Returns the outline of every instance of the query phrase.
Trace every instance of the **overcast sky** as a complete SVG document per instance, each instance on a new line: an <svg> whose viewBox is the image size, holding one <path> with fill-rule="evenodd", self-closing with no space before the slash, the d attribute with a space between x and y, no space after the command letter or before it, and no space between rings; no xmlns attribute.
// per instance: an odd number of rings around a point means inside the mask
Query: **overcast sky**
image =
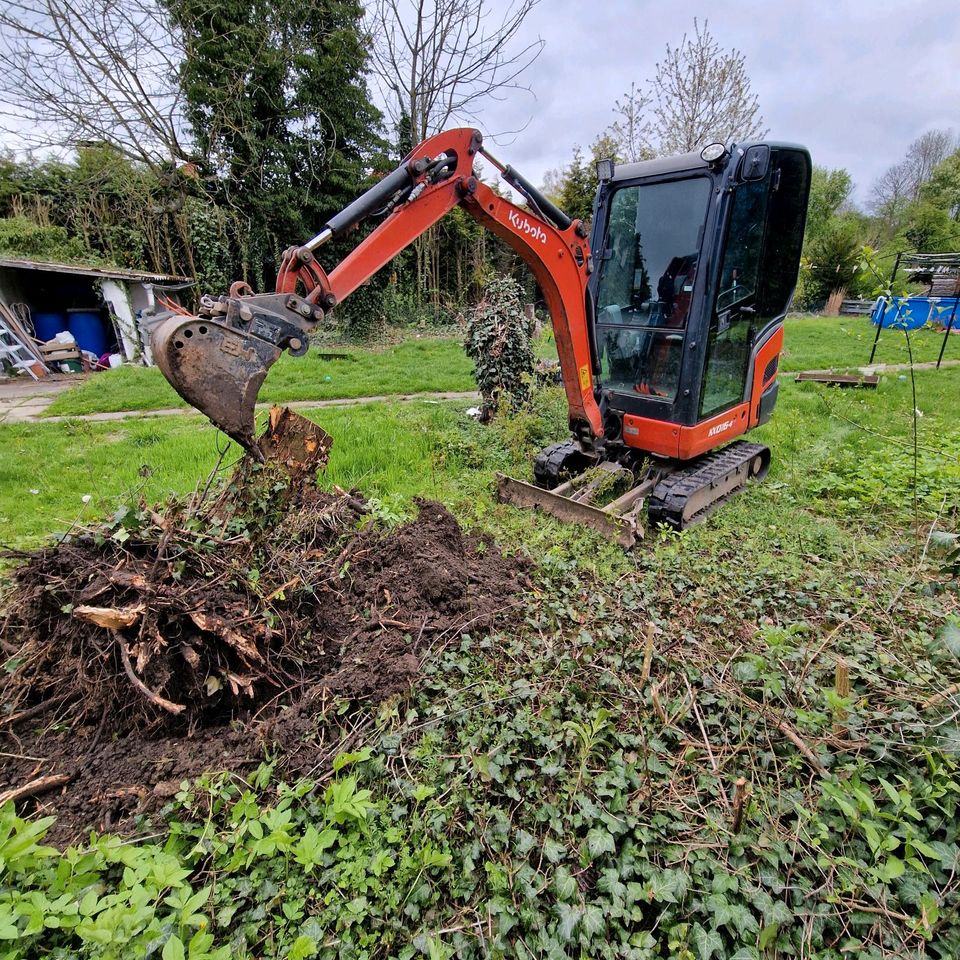
<svg viewBox="0 0 960 960"><path fill-rule="evenodd" d="M527 20L521 40L542 36L546 46L526 76L533 95L518 94L503 103L486 102L477 123L487 133L527 126L513 137L498 137L497 152L536 183L549 168L568 164L575 142L585 147L613 121L612 105L631 85L649 80L668 42L678 45L685 31L692 31L694 17L708 19L711 32L723 47L742 51L770 136L807 145L816 164L847 168L855 180L858 200L864 201L875 178L902 156L909 142L929 128L946 127L960 133L960 0L794 0L790 2L671 0L543 0ZM510 5L506 0L489 0L498 12Z"/></svg>

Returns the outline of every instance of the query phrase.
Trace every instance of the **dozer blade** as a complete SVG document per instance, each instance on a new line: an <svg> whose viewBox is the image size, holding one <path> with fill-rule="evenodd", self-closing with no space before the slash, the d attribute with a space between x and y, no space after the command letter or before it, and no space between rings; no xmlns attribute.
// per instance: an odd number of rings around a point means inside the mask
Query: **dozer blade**
<svg viewBox="0 0 960 960"><path fill-rule="evenodd" d="M497 473L497 498L501 501L523 508L537 508L562 520L588 526L606 538L629 550L644 534L643 526L638 519L644 496L650 491L652 484L646 482L632 489L606 507L598 507L585 500L574 499L576 493L571 483L563 484L552 491Z"/></svg>
<svg viewBox="0 0 960 960"><path fill-rule="evenodd" d="M152 329L151 342L154 359L166 378L181 397L211 420L215 425L247 450L257 454L258 450L255 440L255 407L257 395L269 369L280 356L281 350L273 344L213 320L172 314Z"/></svg>

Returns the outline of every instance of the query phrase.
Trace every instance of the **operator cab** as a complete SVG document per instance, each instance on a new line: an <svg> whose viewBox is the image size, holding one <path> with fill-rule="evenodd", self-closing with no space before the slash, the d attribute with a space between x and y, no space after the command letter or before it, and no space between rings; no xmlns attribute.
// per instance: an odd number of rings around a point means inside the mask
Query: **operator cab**
<svg viewBox="0 0 960 960"><path fill-rule="evenodd" d="M650 420L690 428L751 401L754 384L757 353L779 331L793 291L804 229L811 168L807 150L786 144L758 143L704 152L712 162L695 153L622 165L600 186L595 207L591 245L597 266L589 284L594 305L594 364L608 438L657 452L638 425ZM775 400L775 365L769 379L772 393L758 410L744 411L742 429L731 429L731 438L768 418ZM665 453L676 456L671 440Z"/></svg>

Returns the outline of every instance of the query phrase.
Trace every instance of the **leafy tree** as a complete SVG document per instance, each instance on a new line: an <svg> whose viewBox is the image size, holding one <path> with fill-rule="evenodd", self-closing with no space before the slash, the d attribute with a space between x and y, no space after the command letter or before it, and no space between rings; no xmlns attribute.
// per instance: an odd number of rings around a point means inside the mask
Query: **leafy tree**
<svg viewBox="0 0 960 960"><path fill-rule="evenodd" d="M807 239L815 237L822 233L831 219L838 215L849 203L853 189L853 181L848 171L842 168L832 169L814 165L812 173L806 231Z"/></svg>
<svg viewBox="0 0 960 960"><path fill-rule="evenodd" d="M904 158L889 167L872 186L869 208L879 219L887 236L892 236L904 226L912 206L920 200L935 171L957 147L957 140L952 131L939 129L926 132L910 144Z"/></svg>
<svg viewBox="0 0 960 960"><path fill-rule="evenodd" d="M244 217L244 265L259 286L284 247L311 234L320 223L356 195L372 157L383 146L376 135L380 116L370 100L364 77L369 53L361 26L362 6L351 0L323 0L307 5L291 0L226 0L211 7L205 0L168 0L173 18L184 38L185 58L180 70L187 116L195 138L203 177L221 204L231 207Z"/></svg>
<svg viewBox="0 0 960 960"><path fill-rule="evenodd" d="M952 220L947 211L922 200L911 207L905 218L902 236L905 241L899 247L930 253L943 253L956 249L960 235L956 223Z"/></svg>
<svg viewBox="0 0 960 960"><path fill-rule="evenodd" d="M592 214L592 209L598 186L596 171L596 161L603 159L619 160L618 145L611 135L605 134L597 138L590 148L590 160L584 158L582 149L579 145L575 146L571 163L563 172L559 186L558 197L559 205L569 216L581 219L589 224Z"/></svg>
<svg viewBox="0 0 960 960"><path fill-rule="evenodd" d="M804 277L801 294L796 297L799 306L821 306L835 290L849 288L856 278L860 252L862 246L859 221L855 216L832 217L822 229L808 243L805 254L808 261L808 272Z"/></svg>
<svg viewBox="0 0 960 960"><path fill-rule="evenodd" d="M150 166L130 159L115 145L92 142L79 148L72 160L16 161L9 157L0 167L0 215L26 217L41 227L62 227L80 247L71 246L70 258L167 273L193 274L192 245L184 209L186 193L191 188L189 179L170 165ZM57 256L52 248L47 255Z"/></svg>
<svg viewBox="0 0 960 960"><path fill-rule="evenodd" d="M584 158L582 148L578 145L574 147L572 161L563 174L563 178L559 193L560 206L569 216L585 220L589 219L595 194L596 182L595 171L591 170L589 163Z"/></svg>
<svg viewBox="0 0 960 960"><path fill-rule="evenodd" d="M954 221L960 221L960 150L957 150L938 165L933 171L928 181L921 190L921 199L945 212Z"/></svg>
<svg viewBox="0 0 960 960"><path fill-rule="evenodd" d="M62 262L67 261L90 260L82 242L77 237L70 237L64 228L56 226L41 226L26 217L0 218L0 255L19 257Z"/></svg>

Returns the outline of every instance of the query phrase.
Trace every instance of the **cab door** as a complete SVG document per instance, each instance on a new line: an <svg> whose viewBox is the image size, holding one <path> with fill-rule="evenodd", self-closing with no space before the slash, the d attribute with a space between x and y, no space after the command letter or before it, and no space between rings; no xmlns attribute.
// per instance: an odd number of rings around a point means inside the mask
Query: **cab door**
<svg viewBox="0 0 960 960"><path fill-rule="evenodd" d="M757 345L768 341L775 325L781 325L794 289L805 223L810 176L810 160L806 150L761 144L747 148L741 162L740 182L734 188L708 332L706 358L700 396L699 422L747 400L753 376L753 362Z"/></svg>

